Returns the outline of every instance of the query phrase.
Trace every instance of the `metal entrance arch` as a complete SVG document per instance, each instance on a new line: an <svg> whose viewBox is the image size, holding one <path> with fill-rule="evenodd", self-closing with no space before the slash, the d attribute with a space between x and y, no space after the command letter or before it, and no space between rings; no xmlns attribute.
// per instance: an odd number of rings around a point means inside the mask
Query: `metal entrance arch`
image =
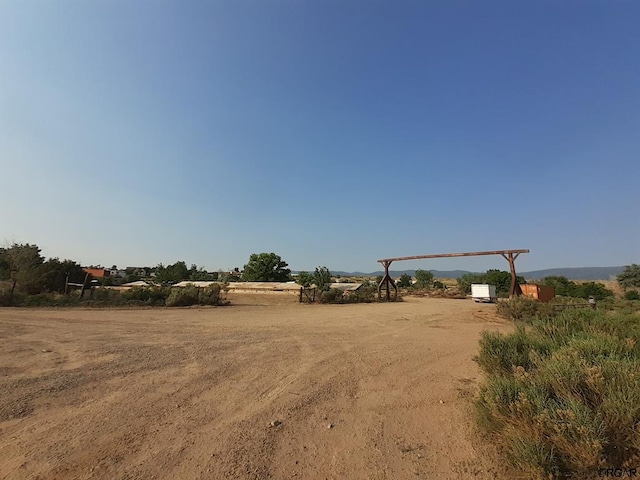
<svg viewBox="0 0 640 480"><path fill-rule="evenodd" d="M393 300L397 300L397 294L398 290L394 280L389 276L389 268L393 261L396 261L436 258L462 257L467 256L501 255L509 262L511 277L510 297L517 296L523 293L518 282L515 267L515 261L521 253L529 253L529 249L520 249L518 250L505 250L441 254L436 254L391 258L378 260L384 267L385 273L381 281L378 286L378 298L381 299L383 286L385 287L387 301L391 300L390 290L393 288L395 293Z"/></svg>

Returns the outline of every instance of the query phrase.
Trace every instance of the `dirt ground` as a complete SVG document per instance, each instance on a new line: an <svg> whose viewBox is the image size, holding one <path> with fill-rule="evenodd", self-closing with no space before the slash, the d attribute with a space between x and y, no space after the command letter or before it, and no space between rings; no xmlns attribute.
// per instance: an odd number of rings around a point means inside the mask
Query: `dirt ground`
<svg viewBox="0 0 640 480"><path fill-rule="evenodd" d="M8 479L372 479L483 479L506 478L489 447L480 439L473 422L472 400L482 376L472 357L476 354L481 330L509 331L509 325L494 317L495 306L476 304L468 300L412 298L400 303L353 305L300 305L285 297L249 299L238 295L228 307L169 309L0 309L0 479Z"/></svg>

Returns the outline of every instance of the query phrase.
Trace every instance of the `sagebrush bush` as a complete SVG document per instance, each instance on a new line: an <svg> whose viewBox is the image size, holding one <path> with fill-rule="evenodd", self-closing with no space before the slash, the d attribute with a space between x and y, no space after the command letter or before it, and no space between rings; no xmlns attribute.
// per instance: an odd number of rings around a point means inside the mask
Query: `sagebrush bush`
<svg viewBox="0 0 640 480"><path fill-rule="evenodd" d="M377 286L373 285L369 285L367 286L362 286L357 290L349 292L344 292L339 289L331 289L327 291L318 292L316 299L319 303L337 304L358 303L369 303L377 301Z"/></svg>
<svg viewBox="0 0 640 480"><path fill-rule="evenodd" d="M640 300L640 292L639 292L635 290L630 290L625 292L624 297L625 300Z"/></svg>
<svg viewBox="0 0 640 480"><path fill-rule="evenodd" d="M77 295L67 296L59 294L47 293L42 293L40 294L19 296L20 306L29 307L62 307L78 305L81 302Z"/></svg>
<svg viewBox="0 0 640 480"><path fill-rule="evenodd" d="M373 285L367 285L369 286L362 285L358 290L354 291L343 297L344 303L371 303L376 301L377 297L377 287Z"/></svg>
<svg viewBox="0 0 640 480"><path fill-rule="evenodd" d="M10 293L10 289L5 290L0 290L0 306L16 306L21 304L23 300L23 295L17 292L14 292L13 299Z"/></svg>
<svg viewBox="0 0 640 480"><path fill-rule="evenodd" d="M552 348L552 342L542 337L528 334L520 327L514 334L508 335L492 332L483 332L480 342L480 352L475 360L490 374L507 375L513 372L516 367L521 367L528 371L534 359L532 353L538 356L548 356Z"/></svg>
<svg viewBox="0 0 640 480"><path fill-rule="evenodd" d="M184 287L173 288L166 300L166 306L170 307L189 306L199 304L199 292L198 288L192 285L188 285Z"/></svg>
<svg viewBox="0 0 640 480"><path fill-rule="evenodd" d="M36 307L58 307L77 306L100 307L141 306L178 306L201 305L226 305L226 286L219 284L213 284L205 288L197 288L192 285L182 288L174 288L158 286L136 287L121 291L102 287L86 291L84 296L80 299L78 291L73 291L68 295L53 293L44 293L32 295L26 295L15 292L11 304L15 306ZM4 301L8 306L9 300L2 294L0 298L0 306L4 306Z"/></svg>
<svg viewBox="0 0 640 480"><path fill-rule="evenodd" d="M133 287L122 292L123 298L129 301L149 305L165 305L167 299L171 293L171 289L167 287L155 286L150 286L146 287Z"/></svg>
<svg viewBox="0 0 640 480"><path fill-rule="evenodd" d="M344 294L342 290L338 289L330 289L326 291L322 291L318 292L317 299L319 303L343 303Z"/></svg>
<svg viewBox="0 0 640 480"><path fill-rule="evenodd" d="M540 302L532 298L524 296L521 296L498 302L496 310L499 315L514 321L519 321L539 315L552 315L554 311L552 306L548 303Z"/></svg>
<svg viewBox="0 0 640 480"><path fill-rule="evenodd" d="M212 284L204 288L199 288L192 285L188 285L184 287L173 288L166 300L166 306L171 307L198 305L222 305L226 303L225 296L225 289L222 285L216 284Z"/></svg>
<svg viewBox="0 0 640 480"><path fill-rule="evenodd" d="M636 466L640 461L640 315L584 309L563 311L555 316L524 317L525 324L512 334L484 333L480 342L480 354L475 358L489 376L476 404L479 425L489 433L502 449L512 465L522 470L528 478L545 478L561 476L584 478L603 465Z"/></svg>
<svg viewBox="0 0 640 480"><path fill-rule="evenodd" d="M212 284L209 286L201 289L199 297L199 303L202 305L221 305L226 303L225 291L224 287L218 284Z"/></svg>

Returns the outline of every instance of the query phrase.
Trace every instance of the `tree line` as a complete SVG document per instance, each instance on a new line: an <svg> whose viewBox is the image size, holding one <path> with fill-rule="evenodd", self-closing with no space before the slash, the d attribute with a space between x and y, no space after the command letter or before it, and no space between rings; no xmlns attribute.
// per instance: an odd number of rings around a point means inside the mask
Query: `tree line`
<svg viewBox="0 0 640 480"><path fill-rule="evenodd" d="M0 248L0 281L9 282L9 300L16 291L26 295L33 295L43 293L64 293L66 282L81 283L86 280L86 274L81 265L72 260L55 258L46 259L42 256L40 248L36 244L22 243L15 243L6 248ZM190 268L185 261L179 261L169 265L158 264L153 270L155 283L168 286L183 281L223 281L284 282L291 281L293 277L286 261L273 252L252 253L243 269L225 273L209 272L193 263ZM613 292L600 283L594 282L573 282L562 276L551 276L543 279L540 283L554 288L557 295L584 298L591 296L601 299L613 296ZM464 293L470 293L471 283L486 283L495 285L498 294L504 296L509 294L511 279L511 273L498 270L489 270L485 273L468 273L457 279L459 289ZM628 299L640 299L640 265L630 264L617 277L618 282ZM313 284L322 291L327 291L332 281L331 273L327 267L319 266L312 272L299 272L295 280L302 286L309 286ZM432 271L417 270L415 284L409 275L402 275L397 286L426 289L433 288L445 288L442 283L435 281ZM525 283L524 278L518 277L518 282ZM135 273L131 272L130 281Z"/></svg>

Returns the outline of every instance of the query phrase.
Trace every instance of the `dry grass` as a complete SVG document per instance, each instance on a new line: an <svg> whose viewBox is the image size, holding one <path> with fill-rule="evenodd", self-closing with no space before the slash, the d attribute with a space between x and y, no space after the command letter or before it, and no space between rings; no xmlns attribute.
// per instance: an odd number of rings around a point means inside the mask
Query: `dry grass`
<svg viewBox="0 0 640 480"><path fill-rule="evenodd" d="M586 309L565 311L555 316L523 317L528 324L519 328L517 332L506 336L493 333L484 333L477 361L489 375L477 405L480 424L488 431L513 465L522 470L528 478L545 479L551 477L585 478L603 465L633 467L640 463L640 375L640 315L637 308L635 313L619 313Z"/></svg>

